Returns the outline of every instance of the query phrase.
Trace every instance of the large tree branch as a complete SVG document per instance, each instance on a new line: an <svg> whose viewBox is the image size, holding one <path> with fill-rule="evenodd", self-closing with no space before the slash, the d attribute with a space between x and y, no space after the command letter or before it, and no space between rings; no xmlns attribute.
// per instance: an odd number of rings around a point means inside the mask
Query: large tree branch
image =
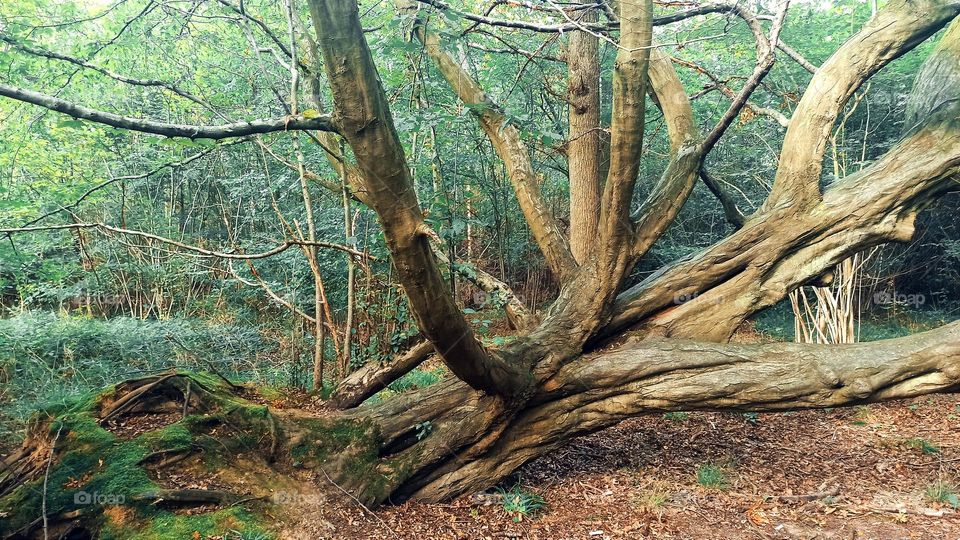
<svg viewBox="0 0 960 540"><path fill-rule="evenodd" d="M612 86L613 95L609 170L601 198L599 237L596 255L600 262L599 271L608 274L619 283L623 271L630 261L629 246L635 229L630 221L630 206L639 172L640 160L643 146L645 102L648 83L652 36L651 20L653 8L650 0L626 0L620 2L621 33Z"/></svg>
<svg viewBox="0 0 960 540"><path fill-rule="evenodd" d="M336 124L329 116L320 116L308 118L301 115L239 122L224 125L204 126L168 123L128 117L84 107L53 96L0 83L0 95L9 98L43 107L79 119L83 119L121 129L125 129L169 137L203 138L216 140L282 131L305 130L338 131Z"/></svg>
<svg viewBox="0 0 960 540"><path fill-rule="evenodd" d="M865 81L887 64L904 54L945 26L960 13L960 3L955 0L892 0L856 34L846 42L817 70L799 103L785 137L773 188L761 211L782 207L791 207L797 211L810 208L820 200L820 182L825 151L836 120L851 96Z"/></svg>
<svg viewBox="0 0 960 540"><path fill-rule="evenodd" d="M436 350L430 341L422 341L409 349L385 362L369 362L346 377L339 383L330 398L329 403L336 408L345 409L354 408L427 360Z"/></svg>
<svg viewBox="0 0 960 540"><path fill-rule="evenodd" d="M391 112L360 24L357 4L353 1L331 0L310 0L309 5L334 99L334 110L342 128L342 134L353 150L369 203L378 216L399 278L421 331L434 345L438 353L454 374L474 388L494 394L511 394L527 384L527 378L519 367L487 352L478 340L447 290L429 242L429 232L424 222L402 146L394 126Z"/></svg>
<svg viewBox="0 0 960 540"><path fill-rule="evenodd" d="M940 109L873 164L831 187L818 205L804 212L768 212L749 220L737 233L694 256L664 268L620 295L615 308L616 315L603 333L608 335L629 325L641 322L646 329L671 336L726 340L746 317L781 300L793 289L813 279L855 253L885 242L910 240L917 213L946 193L957 189L960 164L960 99Z"/></svg>
<svg viewBox="0 0 960 540"><path fill-rule="evenodd" d="M632 248L635 258L643 257L673 221L694 188L698 172L703 160L702 146L690 102L669 56L656 50L651 58L649 73L652 93L667 125L671 151L669 165L635 214L636 236Z"/></svg>
<svg viewBox="0 0 960 540"><path fill-rule="evenodd" d="M559 341L558 349L580 350L584 342L603 326L610 314L609 308L625 274L631 269L637 258L633 245L637 234L642 234L642 224L638 227L630 220L630 206L639 171L639 165L643 144L645 102L651 68L652 4L651 0L637 0L620 2L621 25L622 29L614 75L609 172L601 196L600 220L598 226L598 239L589 259L571 281L563 288L544 322L534 335L534 339L542 341ZM567 354L554 354L549 365L537 367L549 371L568 359ZM666 64L674 75L671 64L666 59ZM681 92L683 101L687 96Z"/></svg>
<svg viewBox="0 0 960 540"><path fill-rule="evenodd" d="M949 106L958 98L958 89L960 89L960 19L953 22L934 50L925 62L916 78L914 86L908 99L904 123L904 133L915 129L940 107Z"/></svg>
<svg viewBox="0 0 960 540"><path fill-rule="evenodd" d="M433 59L442 75L464 104L468 106L477 119L506 167L520 206L537 244L544 255L550 268L560 281L566 281L572 274L577 266L553 213L540 196L539 181L532 167L528 153L518 130L500 109L486 94L479 85L441 46L438 35L428 29L425 22L420 21L414 30L429 56Z"/></svg>
<svg viewBox="0 0 960 540"><path fill-rule="evenodd" d="M574 437L596 432L633 416L671 411L774 411L845 406L960 390L960 322L932 331L895 340L840 346L798 344L740 345L701 343L676 340L633 341L574 361L542 384L527 408L498 430L502 432L494 444L484 441L459 449L455 458L418 481L411 496L433 502L482 489L508 475L528 461L556 450Z"/></svg>

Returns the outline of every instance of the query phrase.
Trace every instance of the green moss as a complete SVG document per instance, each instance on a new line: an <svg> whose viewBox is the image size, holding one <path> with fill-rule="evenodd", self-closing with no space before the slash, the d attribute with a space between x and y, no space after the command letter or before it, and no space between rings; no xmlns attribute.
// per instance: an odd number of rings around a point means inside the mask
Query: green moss
<svg viewBox="0 0 960 540"><path fill-rule="evenodd" d="M272 401L280 399L284 397L284 391L277 387L270 385L258 385L256 388L256 392L263 398L269 401Z"/></svg>
<svg viewBox="0 0 960 540"><path fill-rule="evenodd" d="M99 537L104 540L191 540L196 533L201 538L217 537L222 538L234 538L240 535L244 537L275 538L267 529L257 515L239 507L234 507L212 512L192 515L183 515L161 510L150 516L135 516L120 523L113 522L108 515L104 520Z"/></svg>
<svg viewBox="0 0 960 540"><path fill-rule="evenodd" d="M157 487L138 463L149 451L142 441L121 441L104 429L90 416L68 414L53 422L50 428L54 438L59 431L60 459L50 467L45 491L42 477L21 486L0 502L0 511L10 515L0 527L0 534L18 529L41 515L41 505L46 491L48 512L55 513L85 507L93 501L131 501L134 495Z"/></svg>
<svg viewBox="0 0 960 540"><path fill-rule="evenodd" d="M180 449L188 447L193 443L194 435L186 424L182 422L177 422L156 431L146 433L141 436L142 441L150 447L153 451L164 450Z"/></svg>
<svg viewBox="0 0 960 540"><path fill-rule="evenodd" d="M5 517L0 523L0 538L19 529L41 515L41 505L45 496L49 514L81 509L92 527L100 529L97 538L191 538L195 531L204 536L225 535L234 531L253 537L268 537L254 515L238 507L192 516L170 513L135 496L158 488L140 463L149 453L198 445L205 447L205 466L216 468L230 462L240 452L261 448L270 441L271 418L268 408L243 401L226 392L219 392L209 397L215 408L206 415L191 415L178 422L124 441L99 425L96 416L101 400L114 397L113 388L103 392L91 393L62 408L60 416L45 426L49 440L58 439L57 460L52 463L45 490L43 474L0 500L0 511ZM331 439L320 446L323 455L350 447L352 435L371 431L368 426L362 429L349 422L329 426L316 437L320 440ZM225 384L214 376L190 375L198 378L197 383L216 391L225 388ZM370 456L370 451L362 445L351 456Z"/></svg>
<svg viewBox="0 0 960 540"><path fill-rule="evenodd" d="M307 419L300 424L309 431L303 440L291 448L291 455L300 462L313 461L317 464L322 463L332 456L340 454L349 448L354 450L353 454L357 459L359 468L365 469L367 465L376 460L379 446L379 436L370 421L336 420L332 422L318 419Z"/></svg>

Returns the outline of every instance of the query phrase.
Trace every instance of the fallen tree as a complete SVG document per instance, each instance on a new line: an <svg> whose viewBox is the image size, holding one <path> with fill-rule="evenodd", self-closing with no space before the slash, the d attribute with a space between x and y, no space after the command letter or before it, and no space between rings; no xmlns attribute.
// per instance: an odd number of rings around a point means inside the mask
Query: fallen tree
<svg viewBox="0 0 960 540"><path fill-rule="evenodd" d="M774 62L785 10L764 30L749 12L742 14L757 38L757 66L718 124L705 135L697 129L689 101L669 58L651 46L653 19L651 2L620 2L611 132L609 168L593 218L596 236L587 256L574 257L553 215L545 209L520 132L444 48L425 11L401 0L397 9L410 15L411 30L461 101L468 105L506 166L533 237L563 287L553 305L506 346L488 349L478 339L444 284L410 174L354 1L310 0L310 9L334 103L331 121L354 154L351 185L379 216L391 257L425 341L392 363L346 380L324 414L268 409L246 391L210 377L176 373L125 383L34 427L23 449L5 463L0 483L0 510L18 517L2 533L28 536L38 531L40 500L58 522L104 528L102 515L69 503L71 491L104 485L136 491L141 501L222 503L230 498L221 493L162 492L142 471L154 460L196 451L221 458L223 471L252 461L269 474L291 477L294 471L317 470L367 506L413 498L436 501L487 488L528 462L577 436L602 429L628 417L662 411L708 410L769 411L849 405L960 390L960 324L890 341L835 347L791 344L732 345L727 340L748 316L777 302L801 285L819 282L837 263L870 246L911 239L917 214L948 192L960 190L960 27L960 2L943 0L893 0L818 69L791 119L770 199L731 236L626 288L628 275L675 218L701 174L704 159L733 122ZM881 68L949 25L917 79L909 107L910 123L901 141L867 167L822 189L820 185L827 136L853 93ZM644 103L648 92L663 112L671 143L671 162L638 209L632 204L644 136ZM455 376L438 384L376 403L360 402L435 353ZM182 418L152 434L142 434L122 444L100 423L153 410L183 410ZM113 462L98 467L90 455L127 449L116 460L137 483L118 480ZM52 501L48 485L58 485L59 494ZM506 284L489 285L509 296ZM582 161L595 177L593 160Z"/></svg>

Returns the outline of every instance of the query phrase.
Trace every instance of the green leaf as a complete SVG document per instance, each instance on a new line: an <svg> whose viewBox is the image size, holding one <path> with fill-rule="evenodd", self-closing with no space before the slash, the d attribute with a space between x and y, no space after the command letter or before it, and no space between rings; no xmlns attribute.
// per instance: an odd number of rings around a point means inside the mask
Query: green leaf
<svg viewBox="0 0 960 540"><path fill-rule="evenodd" d="M58 127L65 128L80 128L85 125L83 121L75 119L71 119L69 120L63 120L58 123Z"/></svg>

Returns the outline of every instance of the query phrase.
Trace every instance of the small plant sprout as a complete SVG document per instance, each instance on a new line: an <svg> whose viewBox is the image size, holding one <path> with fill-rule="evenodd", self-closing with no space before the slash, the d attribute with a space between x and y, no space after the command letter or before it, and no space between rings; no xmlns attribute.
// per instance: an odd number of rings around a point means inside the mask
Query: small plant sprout
<svg viewBox="0 0 960 540"><path fill-rule="evenodd" d="M960 497L958 497L956 486L945 482L941 481L934 484L929 485L925 490L926 499L931 502L936 503L949 505L955 508L960 507Z"/></svg>
<svg viewBox="0 0 960 540"><path fill-rule="evenodd" d="M641 491L640 495L636 501L639 506L651 510L660 511L671 499L671 495L669 489L669 484L661 481L654 481L647 487Z"/></svg>
<svg viewBox="0 0 960 540"><path fill-rule="evenodd" d="M422 440L428 435L432 432L433 427L430 421L426 421L415 424L416 436L418 441Z"/></svg>
<svg viewBox="0 0 960 540"><path fill-rule="evenodd" d="M691 414L687 412L668 412L664 414L664 418L668 420L674 421L681 422L688 420Z"/></svg>
<svg viewBox="0 0 960 540"><path fill-rule="evenodd" d="M544 498L538 494L528 490L523 489L520 483L518 483L508 490L499 487L497 490L501 497L501 502L504 512L512 518L514 522L520 522L524 519L532 516L546 507L546 502Z"/></svg>
<svg viewBox="0 0 960 540"><path fill-rule="evenodd" d="M904 445L909 448L919 450L924 454L936 454L940 452L940 448L923 438L915 437L904 440Z"/></svg>
<svg viewBox="0 0 960 540"><path fill-rule="evenodd" d="M728 484L728 480L724 471L721 467L710 464L703 464L698 467L696 474L697 482L702 486L707 488L722 489L726 488Z"/></svg>

